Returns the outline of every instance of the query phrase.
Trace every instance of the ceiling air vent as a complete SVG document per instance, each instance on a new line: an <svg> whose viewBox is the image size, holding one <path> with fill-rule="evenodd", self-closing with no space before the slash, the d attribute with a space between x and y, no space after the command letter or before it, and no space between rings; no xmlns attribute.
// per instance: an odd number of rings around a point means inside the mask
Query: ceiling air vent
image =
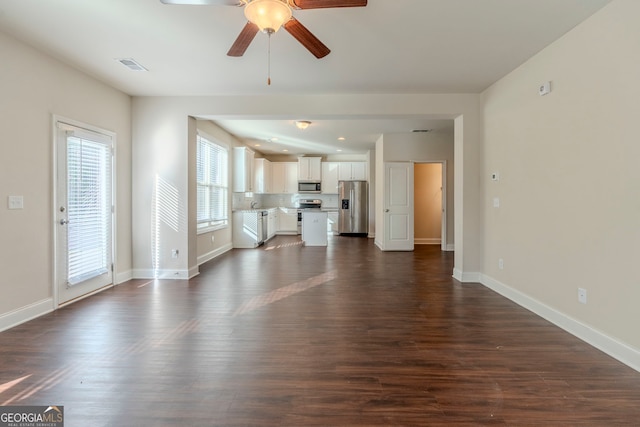
<svg viewBox="0 0 640 427"><path fill-rule="evenodd" d="M415 133L425 133L430 132L433 130L431 129L414 129L410 132Z"/></svg>
<svg viewBox="0 0 640 427"><path fill-rule="evenodd" d="M124 58L122 59L117 59L118 63L119 62L128 68L134 71L148 71L147 69L138 63L138 62L131 58Z"/></svg>

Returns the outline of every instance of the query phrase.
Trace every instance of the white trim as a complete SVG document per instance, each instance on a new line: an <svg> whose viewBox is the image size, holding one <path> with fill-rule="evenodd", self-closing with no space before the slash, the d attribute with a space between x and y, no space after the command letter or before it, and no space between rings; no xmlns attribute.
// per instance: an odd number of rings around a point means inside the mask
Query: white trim
<svg viewBox="0 0 640 427"><path fill-rule="evenodd" d="M97 137L102 140L108 140L111 151L111 204L112 208L111 217L111 262L113 266L111 274L111 282L107 287L112 286L116 283L117 259L116 255L117 241L117 222L116 218L117 206L117 183L116 179L117 173L116 165L117 136L115 132L56 114L52 114L52 145L53 149L52 162L52 201L53 223L52 231L53 245L53 262L52 299L54 309L67 303L84 298L104 289L105 287L101 287L80 297L72 299L64 303L60 303L60 295L58 287L58 234L57 230L58 188L58 130L63 129L78 131L90 133L92 137Z"/></svg>
<svg viewBox="0 0 640 427"><path fill-rule="evenodd" d="M205 254L198 256L197 261L197 265L199 266L227 252L233 248L232 244L230 243L211 251Z"/></svg>
<svg viewBox="0 0 640 427"><path fill-rule="evenodd" d="M447 244L446 247L445 251L455 251L455 245L453 244Z"/></svg>
<svg viewBox="0 0 640 427"><path fill-rule="evenodd" d="M517 290L486 275L482 274L480 282L485 286L541 317L621 362L630 367L640 372L640 350L632 347L589 326Z"/></svg>
<svg viewBox="0 0 640 427"><path fill-rule="evenodd" d="M48 298L0 315L0 332L6 330L46 314L54 311L54 302L52 298Z"/></svg>
<svg viewBox="0 0 640 427"><path fill-rule="evenodd" d="M441 245L441 239L439 238L415 238L414 240L414 244L419 245Z"/></svg>

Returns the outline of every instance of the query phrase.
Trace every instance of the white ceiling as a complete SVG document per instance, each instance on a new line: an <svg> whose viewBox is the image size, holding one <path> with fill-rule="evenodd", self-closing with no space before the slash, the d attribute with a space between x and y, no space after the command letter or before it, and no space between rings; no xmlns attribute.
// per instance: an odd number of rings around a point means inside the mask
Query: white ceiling
<svg viewBox="0 0 640 427"><path fill-rule="evenodd" d="M367 7L295 11L293 15L333 51L319 61L282 29L271 38L271 86L267 86L268 36L259 33L242 58L227 57L226 53L246 22L241 8L230 6L189 6L165 5L156 0L0 0L0 30L40 49L130 95L145 96L376 93L479 93L602 7L611 0L370 0ZM287 144L293 153L333 152L341 147L347 152L368 150L381 133L409 131L416 128L440 129L451 127L451 122L427 117L398 119L320 120L302 133L293 127L292 121L311 117L292 117L288 120L270 120L220 121L220 125L241 138L264 141L279 136L281 144L273 147L274 153ZM117 58L133 58L150 71L134 73L117 62ZM345 136L349 145L335 140L339 136Z"/></svg>

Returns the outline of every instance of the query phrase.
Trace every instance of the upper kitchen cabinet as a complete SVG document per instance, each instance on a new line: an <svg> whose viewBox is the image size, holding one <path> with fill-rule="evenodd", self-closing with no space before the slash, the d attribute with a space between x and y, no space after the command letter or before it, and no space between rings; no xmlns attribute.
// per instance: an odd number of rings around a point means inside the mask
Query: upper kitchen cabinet
<svg viewBox="0 0 640 427"><path fill-rule="evenodd" d="M292 194L297 193L298 184L298 162L271 162L272 172L272 193L283 194Z"/></svg>
<svg viewBox="0 0 640 427"><path fill-rule="evenodd" d="M262 158L258 158L254 160L254 180L253 191L256 193L264 194L272 192L272 170L271 163L269 160Z"/></svg>
<svg viewBox="0 0 640 427"><path fill-rule="evenodd" d="M366 162L338 162L338 180L349 181L366 181L367 179Z"/></svg>
<svg viewBox="0 0 640 427"><path fill-rule="evenodd" d="M322 162L322 183L321 185L322 193L327 194L338 194L338 167L339 163L335 162Z"/></svg>
<svg viewBox="0 0 640 427"><path fill-rule="evenodd" d="M233 172L233 192L249 192L253 191L253 179L254 157L254 152L247 147L235 147L233 153L233 163L234 167Z"/></svg>
<svg viewBox="0 0 640 427"><path fill-rule="evenodd" d="M321 181L322 177L321 172L322 172L321 165L321 157L299 157L298 166L298 181Z"/></svg>

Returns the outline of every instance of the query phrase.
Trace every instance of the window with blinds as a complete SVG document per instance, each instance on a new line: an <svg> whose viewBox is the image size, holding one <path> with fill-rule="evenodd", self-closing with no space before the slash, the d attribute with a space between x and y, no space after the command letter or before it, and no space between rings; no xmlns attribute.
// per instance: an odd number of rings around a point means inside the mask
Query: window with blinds
<svg viewBox="0 0 640 427"><path fill-rule="evenodd" d="M67 241L68 249L68 284L74 285L107 272L110 267L111 235L110 225L111 207L111 170L110 165L111 153L109 145L69 135L67 139L67 181L68 225Z"/></svg>
<svg viewBox="0 0 640 427"><path fill-rule="evenodd" d="M221 228L228 225L228 149L215 143L199 134L197 139L197 217L199 231Z"/></svg>

